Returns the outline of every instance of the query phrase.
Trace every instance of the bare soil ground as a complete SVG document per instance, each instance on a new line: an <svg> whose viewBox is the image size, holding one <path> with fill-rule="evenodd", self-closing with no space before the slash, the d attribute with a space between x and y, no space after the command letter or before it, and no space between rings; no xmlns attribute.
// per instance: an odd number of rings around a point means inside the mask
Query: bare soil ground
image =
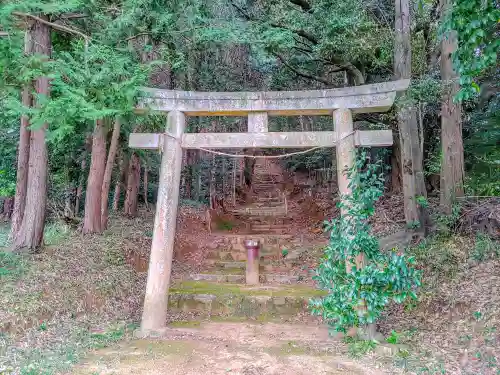
<svg viewBox="0 0 500 375"><path fill-rule="evenodd" d="M351 360L345 356L345 346L328 339L328 333L326 328L277 324L219 323L203 324L195 328L174 328L165 338L157 340L131 340L112 347L93 352L70 374L77 375L137 374L148 375L174 374L185 375L211 374L258 375L305 375L312 374L323 375L350 374L354 375L385 374L382 370L377 369L375 365Z"/></svg>

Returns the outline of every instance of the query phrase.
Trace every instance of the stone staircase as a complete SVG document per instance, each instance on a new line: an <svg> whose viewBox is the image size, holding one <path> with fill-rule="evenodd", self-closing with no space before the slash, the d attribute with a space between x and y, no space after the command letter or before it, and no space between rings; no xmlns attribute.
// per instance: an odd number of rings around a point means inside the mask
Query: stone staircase
<svg viewBox="0 0 500 375"><path fill-rule="evenodd" d="M210 251L203 264L203 271L189 275L189 280L222 283L245 283L246 259L247 255L244 243L247 239L258 240L261 245L259 256L259 271L261 283L267 283L290 284L298 282L308 277L308 269L302 272L292 271L294 267L300 264L300 257L302 250L301 239L290 235L271 234L250 235L219 235L217 239L214 238L214 249ZM286 257L282 256L285 252Z"/></svg>
<svg viewBox="0 0 500 375"><path fill-rule="evenodd" d="M273 317L280 319L300 316L307 312L310 298L322 295L322 291L315 290L310 281L310 271L301 265L300 257L303 251L303 240L300 235L288 233L287 228L291 219L288 212L287 198L283 191L283 174L279 165L264 159L257 159L255 166L251 192L244 206L237 207L230 213L241 218L248 225L244 234L232 234L212 233L213 244L199 271L191 273L174 285L169 298L170 311L183 312L195 312L204 315L228 315L232 317L246 317L254 319ZM244 245L245 240L259 241L261 245L259 256L259 271L260 285L245 285L247 251Z"/></svg>
<svg viewBox="0 0 500 375"><path fill-rule="evenodd" d="M289 222L287 198L285 194L282 190L283 182L283 174L279 165L266 159L257 159L254 168L251 193L248 198L250 202L244 206L233 209L232 214L244 218L248 224L247 228L249 233L262 234L281 234L286 233L286 223Z"/></svg>

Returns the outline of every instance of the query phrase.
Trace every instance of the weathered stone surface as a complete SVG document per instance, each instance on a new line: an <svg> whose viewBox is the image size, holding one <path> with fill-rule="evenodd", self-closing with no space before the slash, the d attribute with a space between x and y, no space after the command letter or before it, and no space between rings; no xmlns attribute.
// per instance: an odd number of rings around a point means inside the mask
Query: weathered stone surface
<svg viewBox="0 0 500 375"><path fill-rule="evenodd" d="M197 92L162 90L146 88L142 90L145 97L139 105L138 110L148 108L161 111L181 111L191 116L241 116L253 112L267 112L271 115L329 115L334 109L343 108L348 108L360 113L369 112L382 112L388 110L392 106L397 92L406 90L409 84L409 80L395 81L361 86L322 90L296 91L262 92Z"/></svg>
<svg viewBox="0 0 500 375"><path fill-rule="evenodd" d="M177 211L179 195L179 187L182 164L182 149L179 139L184 131L185 123L185 117L183 113L174 111L168 114L168 130L176 135L177 139L165 136L166 148L161 160L160 183L158 194L158 200L155 218L150 260L142 318L141 329L147 331L160 329L166 326L167 303L175 236Z"/></svg>
<svg viewBox="0 0 500 375"><path fill-rule="evenodd" d="M343 137L334 131L319 131L317 132L280 132L258 133L192 133L183 135L182 144L183 148L219 148L223 149L240 148L297 148L320 147L334 147L338 141ZM373 130L371 131L356 131L353 136L355 146L371 147L375 146L382 147L393 145L392 130ZM155 136L153 133L149 138L141 134L141 139L137 139L131 134L131 140L136 146L142 141L146 147L150 147L155 144Z"/></svg>
<svg viewBox="0 0 500 375"><path fill-rule="evenodd" d="M244 261L222 261L215 264L217 265L224 268L228 269L235 269L240 268L238 269L243 269L247 266L246 265Z"/></svg>
<svg viewBox="0 0 500 375"><path fill-rule="evenodd" d="M266 282L271 283L275 283L290 284L295 283L298 281L299 277L290 275L274 274L270 273L265 275Z"/></svg>
<svg viewBox="0 0 500 375"><path fill-rule="evenodd" d="M251 317L258 317L264 315L285 315L290 316L298 313L307 311L308 302L311 297L323 295L324 292L303 286L291 286L287 285L270 287L266 286L250 286L231 284L224 284L205 282L186 281L171 290L171 297L169 301L169 307L174 311L190 311L201 312L208 315L228 314L232 316Z"/></svg>
<svg viewBox="0 0 500 375"><path fill-rule="evenodd" d="M230 283L243 283L245 280L245 276L243 275L227 275L227 279L226 281Z"/></svg>
<svg viewBox="0 0 500 375"><path fill-rule="evenodd" d="M274 304L277 306L281 306L286 304L286 300L284 296L279 296L281 297L276 297L274 300Z"/></svg>
<svg viewBox="0 0 500 375"><path fill-rule="evenodd" d="M268 132L268 114L265 112L255 112L253 113L249 113L248 116L248 132L253 133L263 133Z"/></svg>

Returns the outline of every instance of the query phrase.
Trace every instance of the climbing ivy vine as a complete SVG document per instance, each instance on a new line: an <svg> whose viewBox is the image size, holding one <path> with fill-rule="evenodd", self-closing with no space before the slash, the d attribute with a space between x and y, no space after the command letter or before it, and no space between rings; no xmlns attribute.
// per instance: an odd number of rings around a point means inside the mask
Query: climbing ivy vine
<svg viewBox="0 0 500 375"><path fill-rule="evenodd" d="M344 197L340 206L343 211L342 217L326 222L326 228L330 233L330 241L326 248L322 262L317 269L315 278L321 288L328 291L328 295L311 301L312 314L321 316L336 331L345 332L352 327L361 327L374 322L379 318L385 307L392 301L402 303L408 298L417 299L416 291L420 284L420 272L416 270L413 257L408 257L397 249L381 252L377 238L371 232L369 219L374 213L376 201L382 196L384 180L380 172L381 163L368 163L365 153L361 153L356 159L354 166L346 172L351 180L350 187L352 193ZM364 253L364 267L358 267L355 259Z"/></svg>
<svg viewBox="0 0 500 375"><path fill-rule="evenodd" d="M455 65L460 76L460 83L462 88L458 95L457 99L464 100L473 96L480 90L477 79L490 68L495 67L497 63L498 53L500 49L500 39L498 36L498 23L500 19L500 8L496 0L454 0L453 5L443 25L445 32L452 30L457 31L458 41L458 47L453 57Z"/></svg>

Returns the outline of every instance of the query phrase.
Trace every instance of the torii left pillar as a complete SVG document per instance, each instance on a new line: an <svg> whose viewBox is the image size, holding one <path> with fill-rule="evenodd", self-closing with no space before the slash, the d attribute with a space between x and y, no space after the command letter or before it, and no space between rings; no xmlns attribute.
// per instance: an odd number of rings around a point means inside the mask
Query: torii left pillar
<svg viewBox="0 0 500 375"><path fill-rule="evenodd" d="M186 120L184 113L177 111L168 112L167 123L167 134L163 135L163 152L161 164L160 179L157 202L154 228L149 267L141 327L141 335L148 335L152 333L159 333L166 329L166 321L168 301L168 291L169 287L173 254L179 196L179 188L182 164L182 135L184 131Z"/></svg>

